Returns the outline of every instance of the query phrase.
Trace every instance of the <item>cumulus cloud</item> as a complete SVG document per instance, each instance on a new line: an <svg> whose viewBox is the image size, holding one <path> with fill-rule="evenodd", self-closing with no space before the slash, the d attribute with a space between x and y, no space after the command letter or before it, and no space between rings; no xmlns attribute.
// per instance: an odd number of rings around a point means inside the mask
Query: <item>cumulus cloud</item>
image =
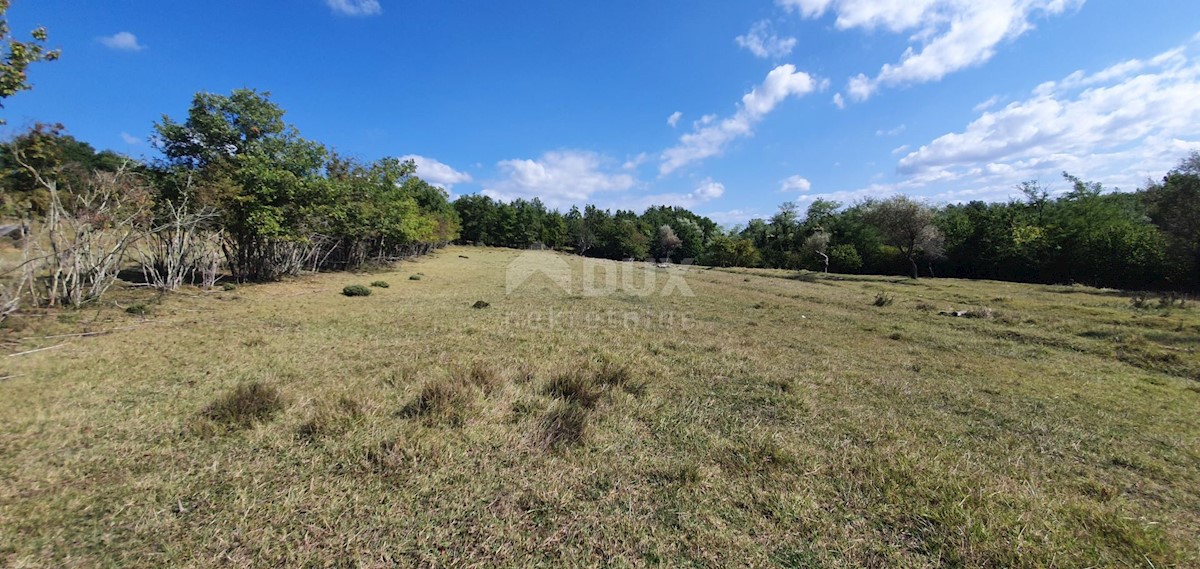
<svg viewBox="0 0 1200 569"><path fill-rule="evenodd" d="M735 42L741 47L749 51L757 57L764 59L773 58L778 59L790 54L798 42L795 37L780 37L772 32L769 20L763 20L753 24L748 33L736 37Z"/></svg>
<svg viewBox="0 0 1200 569"><path fill-rule="evenodd" d="M840 93L835 93L832 100L833 104L840 110L845 108L845 101L843 95Z"/></svg>
<svg viewBox="0 0 1200 569"><path fill-rule="evenodd" d="M417 167L416 175L430 184L440 186L450 191L455 184L471 182L472 178L470 174L458 171L450 166L435 159L413 154L399 157L401 161L413 160Z"/></svg>
<svg viewBox="0 0 1200 569"><path fill-rule="evenodd" d="M518 198L530 199L537 196L550 207L565 207L587 203L597 192L624 191L634 187L637 181L632 175L609 171L612 161L594 152L574 150L545 152L538 160L524 159L505 160L498 163L498 167L507 177L484 187L483 194L506 201Z"/></svg>
<svg viewBox="0 0 1200 569"><path fill-rule="evenodd" d="M682 112L676 111L669 116L667 120L667 124L673 128L677 126L678 123L682 116Z"/></svg>
<svg viewBox="0 0 1200 569"><path fill-rule="evenodd" d="M369 16L381 14L382 10L379 0L326 0L326 4L334 13L347 16Z"/></svg>
<svg viewBox="0 0 1200 569"><path fill-rule="evenodd" d="M105 36L98 39L105 46L111 49L121 51L141 51L147 47L139 42L137 38L133 33L125 31L121 31L109 36Z"/></svg>
<svg viewBox="0 0 1200 569"><path fill-rule="evenodd" d="M907 175L927 175L932 172L945 172L957 177L1010 178L1014 173L1053 172L1069 169L1089 177L1106 177L1112 183L1133 186L1168 169L1186 150L1200 145L1200 80L1200 64L1189 50L1174 49L1148 60L1127 60L1095 73L1076 72L1060 81L1039 85L1030 97L994 111L986 111L959 132L945 134L900 159L897 171Z"/></svg>
<svg viewBox="0 0 1200 569"><path fill-rule="evenodd" d="M781 181L780 192L800 192L798 193L808 192L812 186L810 180L798 175L793 175Z"/></svg>
<svg viewBox="0 0 1200 569"><path fill-rule="evenodd" d="M859 29L866 31L885 30L889 32L908 35L910 44L895 64L885 64L873 78L861 73L849 80L846 92L855 101L869 99L880 87L908 85L936 81L953 72L984 63L994 57L998 44L1015 39L1034 28L1032 20L1035 16L1057 15L1082 6L1085 0L835 0L776 0L778 4L807 18L818 18L830 11L836 15L835 26L840 30Z"/></svg>
<svg viewBox="0 0 1200 569"><path fill-rule="evenodd" d="M752 135L754 127L781 102L790 96L803 96L817 89L817 83L809 74L797 71L792 64L784 64L769 72L763 83L744 96L735 114L722 120L713 118L703 119L694 125L693 131L682 136L677 145L664 151L661 156L660 175L666 175L684 166L722 153L725 147L735 139Z"/></svg>
<svg viewBox="0 0 1200 569"><path fill-rule="evenodd" d="M623 196L620 200L616 200L611 209L626 209L643 210L649 207L666 205L693 208L701 204L715 200L724 195L725 185L710 178L700 181L692 191L684 193L670 193L654 194L637 197Z"/></svg>

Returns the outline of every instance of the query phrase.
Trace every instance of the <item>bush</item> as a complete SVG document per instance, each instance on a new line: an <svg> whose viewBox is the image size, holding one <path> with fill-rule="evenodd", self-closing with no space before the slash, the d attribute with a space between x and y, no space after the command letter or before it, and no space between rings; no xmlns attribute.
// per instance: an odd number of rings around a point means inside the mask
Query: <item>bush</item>
<svg viewBox="0 0 1200 569"><path fill-rule="evenodd" d="M424 275L418 274L414 274L409 277L409 280L417 281L422 280L423 276Z"/></svg>
<svg viewBox="0 0 1200 569"><path fill-rule="evenodd" d="M881 293L877 293L873 302L874 306L881 307L885 307L890 305L894 302L894 298L890 295L884 292L879 292Z"/></svg>
<svg viewBox="0 0 1200 569"><path fill-rule="evenodd" d="M274 387L258 382L240 385L211 403L201 412L204 417L229 428L238 429L247 428L259 422L268 421L285 407L285 401L281 393Z"/></svg>
<svg viewBox="0 0 1200 569"><path fill-rule="evenodd" d="M125 312L129 314L141 316L147 316L153 311L150 307L144 303L137 303L126 307Z"/></svg>
<svg viewBox="0 0 1200 569"><path fill-rule="evenodd" d="M375 280L370 285L371 287L382 288L389 288L389 283L385 281L381 280Z"/></svg>
<svg viewBox="0 0 1200 569"><path fill-rule="evenodd" d="M351 285L344 287L342 294L349 297L360 296L368 296L372 293L367 287L360 285Z"/></svg>
<svg viewBox="0 0 1200 569"><path fill-rule="evenodd" d="M224 283L222 286L222 290L225 291L232 291L236 290L237 286L233 283Z"/></svg>
<svg viewBox="0 0 1200 569"><path fill-rule="evenodd" d="M472 308L477 309L481 309L488 308L491 304L482 300L477 300L472 306Z"/></svg>
<svg viewBox="0 0 1200 569"><path fill-rule="evenodd" d="M863 267L863 261L853 244L841 244L831 248L829 253L830 261L830 270L839 273L857 273Z"/></svg>

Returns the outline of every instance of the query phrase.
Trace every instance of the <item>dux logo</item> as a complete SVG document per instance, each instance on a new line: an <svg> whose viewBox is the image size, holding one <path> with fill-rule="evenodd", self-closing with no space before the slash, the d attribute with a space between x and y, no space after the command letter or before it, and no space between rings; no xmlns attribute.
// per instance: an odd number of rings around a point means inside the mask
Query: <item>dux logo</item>
<svg viewBox="0 0 1200 569"><path fill-rule="evenodd" d="M525 286L536 275L540 275L568 294L580 294L584 296L601 296L621 294L643 297L657 295L662 296L679 295L687 297L695 296L683 276L690 265L668 265L634 262L621 262L583 258L581 273L577 274L562 255L544 252L524 251L508 265L506 271L506 293L511 294Z"/></svg>

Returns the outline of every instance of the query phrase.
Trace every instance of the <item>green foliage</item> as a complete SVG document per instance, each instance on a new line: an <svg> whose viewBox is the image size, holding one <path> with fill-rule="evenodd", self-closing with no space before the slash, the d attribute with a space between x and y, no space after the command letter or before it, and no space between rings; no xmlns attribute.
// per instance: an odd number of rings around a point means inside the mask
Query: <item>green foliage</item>
<svg viewBox="0 0 1200 569"><path fill-rule="evenodd" d="M859 255L853 244L845 243L834 246L829 251L830 261L830 269L835 272L840 273L857 273L863 267L863 260Z"/></svg>
<svg viewBox="0 0 1200 569"><path fill-rule="evenodd" d="M10 6L10 0L0 0L0 43L4 43L4 53L0 63L0 108L3 108L3 100L21 91L31 89L32 85L28 81L27 70L28 66L39 61L53 61L58 59L61 54L59 50L46 49L45 44L49 38L45 28L39 27L31 31L31 39L26 41L19 40L11 35L7 19L7 11ZM0 118L0 125L5 124L4 120Z"/></svg>
<svg viewBox="0 0 1200 569"><path fill-rule="evenodd" d="M222 290L225 291L233 291L237 289L237 285L233 283L227 283L229 282L222 284Z"/></svg>
<svg viewBox="0 0 1200 569"><path fill-rule="evenodd" d="M372 293L370 289L362 285L348 285L342 289L342 294L349 297L362 296L368 296Z"/></svg>
<svg viewBox="0 0 1200 569"><path fill-rule="evenodd" d="M377 280L370 283L370 287L381 288L389 288L390 284L386 281L381 280Z"/></svg>
<svg viewBox="0 0 1200 569"><path fill-rule="evenodd" d="M701 259L701 263L714 266L727 267L734 266L751 267L758 266L762 259L761 255L750 239L738 238L723 234L715 236L709 243L705 254Z"/></svg>
<svg viewBox="0 0 1200 569"><path fill-rule="evenodd" d="M135 303L125 308L126 313L139 316L146 316L150 315L152 311L151 307L144 303Z"/></svg>

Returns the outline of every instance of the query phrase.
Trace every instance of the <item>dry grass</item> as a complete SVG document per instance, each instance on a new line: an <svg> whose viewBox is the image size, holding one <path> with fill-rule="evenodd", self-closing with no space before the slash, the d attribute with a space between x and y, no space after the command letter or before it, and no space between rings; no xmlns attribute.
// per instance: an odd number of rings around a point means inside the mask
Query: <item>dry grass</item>
<svg viewBox="0 0 1200 569"><path fill-rule="evenodd" d="M340 291L363 276L332 274L203 294L189 290L157 302L149 321L121 308L149 300L144 291L118 290L111 305L66 312L34 311L0 334L8 353L65 343L60 349L1 359L0 458L0 567L167 566L766 566L1183 567L1200 565L1200 311L1193 304L1136 308L1118 291L996 283L823 275L799 281L788 271L661 269L655 275L683 274L694 296L566 292L540 274L509 295L504 269L519 253L502 249L452 248L376 277L400 284L366 298L345 298ZM193 436L191 428L224 400L285 402L266 415L237 411L221 436ZM230 395L247 390L246 377L277 389L278 398ZM937 312L994 307L993 318L949 318ZM579 280L584 270L578 258L536 253L550 267L565 259ZM873 306L880 293L895 299L889 306ZM46 338L95 331L113 332L86 337Z"/></svg>

